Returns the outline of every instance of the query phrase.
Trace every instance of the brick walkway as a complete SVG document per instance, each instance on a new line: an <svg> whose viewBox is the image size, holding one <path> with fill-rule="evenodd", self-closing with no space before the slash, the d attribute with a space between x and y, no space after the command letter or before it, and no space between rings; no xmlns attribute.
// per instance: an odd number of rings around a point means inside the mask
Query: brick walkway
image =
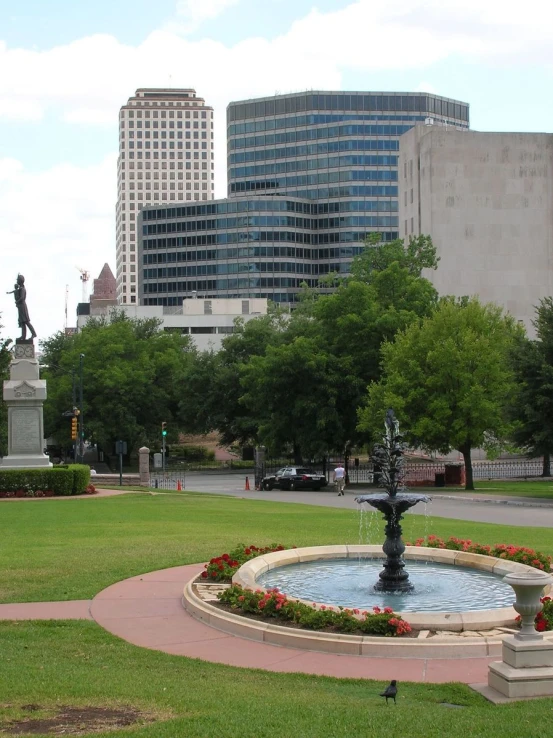
<svg viewBox="0 0 553 738"><path fill-rule="evenodd" d="M0 604L0 620L67 619L92 619L109 632L135 645L172 654L240 667L261 669L278 672L299 672L327 676L386 680L399 677L404 681L439 683L447 682L482 683L487 682L488 663L494 660L490 658L445 659L375 658L328 654L278 647L247 640L218 631L190 617L182 606L182 594L185 583L202 570L202 564L170 568L137 576L112 585L98 594L92 601L73 601L50 603Z"/></svg>

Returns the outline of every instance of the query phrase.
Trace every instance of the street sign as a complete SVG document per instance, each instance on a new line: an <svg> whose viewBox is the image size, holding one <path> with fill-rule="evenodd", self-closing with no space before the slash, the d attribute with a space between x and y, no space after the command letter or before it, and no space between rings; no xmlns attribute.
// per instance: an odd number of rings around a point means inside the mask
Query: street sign
<svg viewBox="0 0 553 738"><path fill-rule="evenodd" d="M115 445L115 450L116 454L125 455L127 454L127 442L123 441L117 441Z"/></svg>
<svg viewBox="0 0 553 738"><path fill-rule="evenodd" d="M163 464L162 463L162 454L160 453L154 453L153 458L154 464L154 468L159 469L161 469Z"/></svg>
<svg viewBox="0 0 553 738"><path fill-rule="evenodd" d="M121 487L123 483L122 481L123 469L123 455L127 454L127 442L121 440L116 442L115 447L116 454L120 455L119 456L119 474L120 478L119 483Z"/></svg>

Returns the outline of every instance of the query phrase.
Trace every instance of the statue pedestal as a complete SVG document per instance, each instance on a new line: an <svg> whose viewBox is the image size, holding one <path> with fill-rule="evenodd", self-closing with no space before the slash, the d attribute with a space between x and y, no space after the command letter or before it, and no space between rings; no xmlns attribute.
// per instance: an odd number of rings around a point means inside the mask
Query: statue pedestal
<svg viewBox="0 0 553 738"><path fill-rule="evenodd" d="M10 379L3 382L3 398L8 408L8 455L0 460L1 468L43 468L53 466L43 451L44 438L43 419L43 403L46 398L46 381L39 378L39 364L35 354L34 343L16 343L10 367Z"/></svg>

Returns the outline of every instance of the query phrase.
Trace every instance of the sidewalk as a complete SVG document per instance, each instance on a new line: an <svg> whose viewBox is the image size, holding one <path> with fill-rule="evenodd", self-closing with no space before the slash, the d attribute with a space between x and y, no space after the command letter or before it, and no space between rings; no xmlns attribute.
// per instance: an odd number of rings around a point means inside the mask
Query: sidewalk
<svg viewBox="0 0 553 738"><path fill-rule="evenodd" d="M185 583L204 569L202 563L166 569L136 576L112 585L101 592L91 601L77 601L0 605L0 620L91 619L110 633L137 646L176 655L245 668L254 668L277 672L296 672L345 678L391 680L401 673L403 681L434 683L459 682L470 684L487 682L488 664L495 659L489 658L443 659L421 658L377 658L331 654L274 646L226 634L192 618L182 607L182 594Z"/></svg>

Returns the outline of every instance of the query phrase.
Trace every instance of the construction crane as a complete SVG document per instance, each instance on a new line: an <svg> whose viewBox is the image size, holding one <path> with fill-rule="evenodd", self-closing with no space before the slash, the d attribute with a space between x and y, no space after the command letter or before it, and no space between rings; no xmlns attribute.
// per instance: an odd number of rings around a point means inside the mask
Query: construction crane
<svg viewBox="0 0 553 738"><path fill-rule="evenodd" d="M70 285L66 284L65 297L65 315L64 332L67 332L68 322L68 306L69 290L69 286Z"/></svg>
<svg viewBox="0 0 553 738"><path fill-rule="evenodd" d="M81 273L80 279L82 283L82 303L86 303L87 299L87 284L90 278L90 273L89 271L77 266L76 268Z"/></svg>

